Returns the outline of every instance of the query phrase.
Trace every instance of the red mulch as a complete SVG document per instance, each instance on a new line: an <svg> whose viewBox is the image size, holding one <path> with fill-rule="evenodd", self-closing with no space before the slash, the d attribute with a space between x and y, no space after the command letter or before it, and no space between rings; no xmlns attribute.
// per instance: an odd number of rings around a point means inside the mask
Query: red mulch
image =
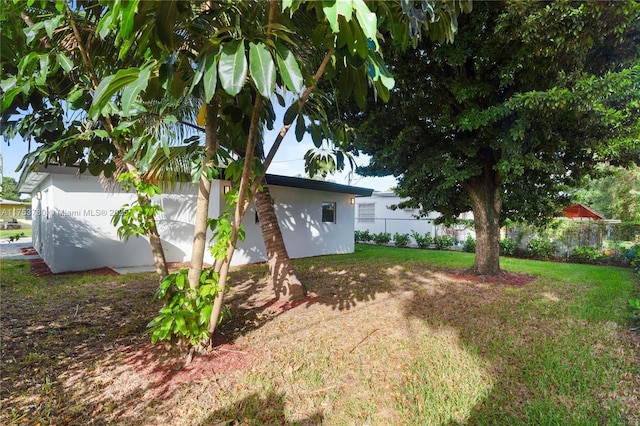
<svg viewBox="0 0 640 426"><path fill-rule="evenodd" d="M167 349L161 344L153 345L146 343L127 346L121 350L125 357L125 363L135 368L137 372L155 383L155 397L168 398L180 384L208 378L220 374L229 373L248 369L256 356L225 340L225 338L219 335L214 338L214 348L208 353L195 355L190 363L186 366L186 357L175 348Z"/></svg>
<svg viewBox="0 0 640 426"><path fill-rule="evenodd" d="M32 273L35 277L40 277L54 275L43 259L29 259ZM61 273L55 275L65 275L90 273L94 275L110 275L115 276L120 275L111 268L105 267L96 269L84 271L77 271ZM21 250L25 256L32 255L38 255L38 253L32 246L21 248Z"/></svg>
<svg viewBox="0 0 640 426"><path fill-rule="evenodd" d="M521 287L531 283L537 279L537 276L503 271L501 275L497 276L484 276L472 274L465 270L463 271L452 272L446 274L451 280L459 282L467 282L500 285L517 287Z"/></svg>
<svg viewBox="0 0 640 426"><path fill-rule="evenodd" d="M34 255L38 255L38 253L35 249L34 247L30 246L28 247L23 247L20 249L25 256Z"/></svg>

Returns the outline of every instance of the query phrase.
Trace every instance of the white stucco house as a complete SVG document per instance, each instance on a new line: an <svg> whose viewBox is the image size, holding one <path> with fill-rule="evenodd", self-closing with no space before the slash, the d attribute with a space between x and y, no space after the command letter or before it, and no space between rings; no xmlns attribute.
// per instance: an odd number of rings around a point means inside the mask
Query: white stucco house
<svg viewBox="0 0 640 426"><path fill-rule="evenodd" d="M449 228L442 225L436 225L435 220L441 215L437 212L430 212L426 218L417 218L418 210L414 209L391 209L390 206L396 205L405 200L399 197L393 192L386 192L374 191L372 195L356 198L356 207L355 230L360 231L368 231L373 234L388 232L392 237L395 233L404 234L410 234L414 231L420 234L428 233L432 236L447 234L453 235L458 242L463 242L470 235L475 238L475 232L471 229L466 229L460 226ZM473 214L470 212L460 215L460 219L473 219Z"/></svg>
<svg viewBox="0 0 640 426"><path fill-rule="evenodd" d="M94 269L104 267L118 268L154 265L148 242L145 238L131 238L125 243L118 238L116 228L111 224L112 216L124 204L134 201L134 195L120 190L106 191L97 177L81 173L74 167L49 166L36 171L22 173L18 187L18 191L32 194L32 211L33 245L53 273ZM354 249L355 197L372 195L371 189L285 176L267 175L266 179L274 204L283 236L290 256L296 258L328 254L351 253ZM156 219L168 263L190 261L195 215L196 185L184 183L169 193L156 197L153 201L162 206L163 211ZM266 252L254 206L250 206L243 223L247 238L237 247L232 264L237 265L266 261ZM217 217L224 208L223 192L229 181L217 180L212 185L209 210L209 217ZM213 260L207 251L204 261L213 264Z"/></svg>

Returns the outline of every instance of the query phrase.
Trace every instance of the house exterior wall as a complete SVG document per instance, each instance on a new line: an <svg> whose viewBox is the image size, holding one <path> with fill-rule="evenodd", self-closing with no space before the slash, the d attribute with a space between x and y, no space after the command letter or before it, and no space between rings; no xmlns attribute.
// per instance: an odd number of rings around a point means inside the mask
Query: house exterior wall
<svg viewBox="0 0 640 426"><path fill-rule="evenodd" d="M400 203L402 199L394 194L390 193L376 193L375 191L371 197L362 197L356 198L355 225L355 229L361 231L369 230L373 234L385 232L392 234L397 233L404 234L409 234L414 230L421 234L429 233L433 236L438 234L438 229L432 220L440 216L436 213L430 213L428 218L417 219L414 215L419 211L412 209L400 209L392 210L389 206ZM366 217L366 218L358 214L364 209L363 205L369 205L374 203L374 218Z"/></svg>
<svg viewBox="0 0 640 426"><path fill-rule="evenodd" d="M124 204L134 201L134 194L122 192L106 192L95 177L51 174L36 188L40 198L33 196L33 244L53 273L110 267L114 268L153 265L148 239L132 237L126 242L120 241L115 227L111 224L112 216ZM285 242L291 258L328 254L354 252L354 207L349 202L352 195L277 186L269 186ZM163 210L156 219L168 262L190 261L194 225L197 193L195 185L183 185L170 193L154 198L154 202L162 206ZM251 205L243 221L246 239L238 245L232 264L238 265L266 261L266 253L259 224L255 218L255 207ZM213 181L208 217L217 217L224 206L221 195L228 182ZM322 223L322 201L336 202L336 223ZM203 261L211 264L214 260L208 250Z"/></svg>
<svg viewBox="0 0 640 426"><path fill-rule="evenodd" d="M451 229L441 225L436 225L434 221L441 215L437 212L430 212L426 218L416 218L417 209L400 209L392 210L389 206L398 204L404 200L391 192L375 192L369 197L362 197L356 198L355 221L355 231L368 231L373 234L387 232L393 237L394 233L405 234L410 234L414 231L420 234L428 233L432 236L447 234L454 235L458 242L462 242L470 235L475 238L475 232L471 229L465 229L459 228ZM360 209L368 209L363 205L370 205L374 204L374 219ZM473 219L473 214L469 212L461 215L460 219Z"/></svg>
<svg viewBox="0 0 640 426"><path fill-rule="evenodd" d="M329 254L339 254L350 253L354 251L354 218L355 206L350 204L351 195L345 194L301 189L278 186L269 186L275 209L288 253L291 258L298 258ZM255 206L251 205L243 223L247 236L245 242L240 244L238 250L234 256L234 263L242 264L258 262L267 260L266 253L259 224L255 220ZM336 222L322 222L322 202L329 202L336 203Z"/></svg>

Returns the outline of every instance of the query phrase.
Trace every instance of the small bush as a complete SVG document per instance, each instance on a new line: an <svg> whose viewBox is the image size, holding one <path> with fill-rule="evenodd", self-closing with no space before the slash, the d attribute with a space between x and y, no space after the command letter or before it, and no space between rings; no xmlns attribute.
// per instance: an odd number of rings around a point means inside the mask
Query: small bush
<svg viewBox="0 0 640 426"><path fill-rule="evenodd" d="M640 299L630 299L628 300L629 308L631 311L631 316L632 314L631 320L636 323L640 323Z"/></svg>
<svg viewBox="0 0 640 426"><path fill-rule="evenodd" d="M373 242L378 245L386 245L391 241L391 237L390 233L384 232L382 233L374 234L372 237Z"/></svg>
<svg viewBox="0 0 640 426"><path fill-rule="evenodd" d="M22 238L25 237L25 233L23 232L21 232L14 235L9 236L8 241L10 243L17 241Z"/></svg>
<svg viewBox="0 0 640 426"><path fill-rule="evenodd" d="M354 233L356 243L357 242L368 242L372 241L373 237L373 235L368 231L370 230L360 231L356 230Z"/></svg>
<svg viewBox="0 0 640 426"><path fill-rule="evenodd" d="M454 237L450 235L442 235L440 236L434 236L433 239L433 243L438 250L445 250L453 246L455 242L455 237Z"/></svg>
<svg viewBox="0 0 640 426"><path fill-rule="evenodd" d="M630 265L634 268L640 273L640 244L635 244L629 249L625 255L625 257L629 259Z"/></svg>
<svg viewBox="0 0 640 426"><path fill-rule="evenodd" d="M500 255L503 255L510 256L514 254L516 248L514 242L510 239L507 238L500 240L499 244L500 246L499 251Z"/></svg>
<svg viewBox="0 0 640 426"><path fill-rule="evenodd" d="M588 246L577 246L569 257L570 260L580 263L596 263L602 259L603 255L601 251L595 248Z"/></svg>
<svg viewBox="0 0 640 426"><path fill-rule="evenodd" d="M409 245L410 241L410 235L408 234L401 234L396 232L393 237L394 245L397 247L406 247Z"/></svg>
<svg viewBox="0 0 640 426"><path fill-rule="evenodd" d="M463 251L466 252L471 253L475 253L476 251L476 242L474 238L470 235L466 238L466 239L463 245Z"/></svg>
<svg viewBox="0 0 640 426"><path fill-rule="evenodd" d="M426 234L420 234L415 231L412 231L411 235L415 241L417 246L422 249L426 249L431 247L433 240L433 239L428 231Z"/></svg>
<svg viewBox="0 0 640 426"><path fill-rule="evenodd" d="M539 259L543 260L547 260L553 257L555 253L556 249L555 244L549 240L537 238L532 238L528 243L527 247L532 256Z"/></svg>

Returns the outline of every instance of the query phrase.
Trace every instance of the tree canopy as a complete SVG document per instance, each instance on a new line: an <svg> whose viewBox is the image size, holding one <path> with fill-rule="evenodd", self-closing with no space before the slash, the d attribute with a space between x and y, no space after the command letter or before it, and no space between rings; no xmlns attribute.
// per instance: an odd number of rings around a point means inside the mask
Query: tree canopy
<svg viewBox="0 0 640 426"><path fill-rule="evenodd" d="M242 234L240 223L284 134L293 126L299 141L308 130L317 146L330 139L339 149L350 141L347 133L325 120L324 105L327 98L317 91L319 79L341 80L341 96L363 107L370 87L377 99L388 100L394 81L381 55L381 41L392 40L402 47L416 42L421 31L442 42L451 41L457 29L457 15L472 8L469 0L408 2L350 1L323 2L311 1L109 1L15 1L0 12L2 27L2 96L0 104L6 134L19 133L42 144L24 163L73 165L93 173L129 175L137 190L140 207L149 208L143 222L152 223L154 211L150 198L158 192L147 183L153 163L177 158L164 135L149 131L148 120L169 124L181 121L164 106L191 100L206 133L204 144L187 139L180 148L192 152L193 172L189 177L199 183L191 266L188 274L169 275L161 284L161 297L167 296L169 305L153 323L154 337L162 340L174 334L188 338L192 343L210 335L217 324L229 268L237 240ZM227 198L229 209L219 218L210 222L207 210L211 181L220 165L215 159L221 149L238 155L226 164L225 178L235 183ZM286 109L281 133L263 162L256 158L257 140L263 126L274 127L274 101ZM213 228L215 268L201 268L207 227ZM160 243L154 224L146 234ZM154 254L162 254L162 246L153 242ZM335 166L345 159L337 148ZM18 121L9 120L19 111L25 112Z"/></svg>
<svg viewBox="0 0 640 426"><path fill-rule="evenodd" d="M636 2L510 2L475 2L473 13L459 18L460 31L453 44L423 43L416 50L400 51L389 49L384 53L397 83L388 104L368 105L366 111L347 114L349 121L360 128L358 146L373 157L369 166L360 170L367 175L397 175L399 196L411 197L407 204L421 208L423 213L437 210L448 220L463 212L473 210L478 241L475 270L482 274L500 273L498 256L499 224L506 219L543 220L555 214L559 206L568 201L566 189L575 185L603 161L621 164L640 158L638 113L640 88L639 41L640 4Z"/></svg>
<svg viewBox="0 0 640 426"><path fill-rule="evenodd" d="M3 176L2 179L2 189L1 198L4 200L20 201L19 195L16 190L17 183L15 179L11 177Z"/></svg>

